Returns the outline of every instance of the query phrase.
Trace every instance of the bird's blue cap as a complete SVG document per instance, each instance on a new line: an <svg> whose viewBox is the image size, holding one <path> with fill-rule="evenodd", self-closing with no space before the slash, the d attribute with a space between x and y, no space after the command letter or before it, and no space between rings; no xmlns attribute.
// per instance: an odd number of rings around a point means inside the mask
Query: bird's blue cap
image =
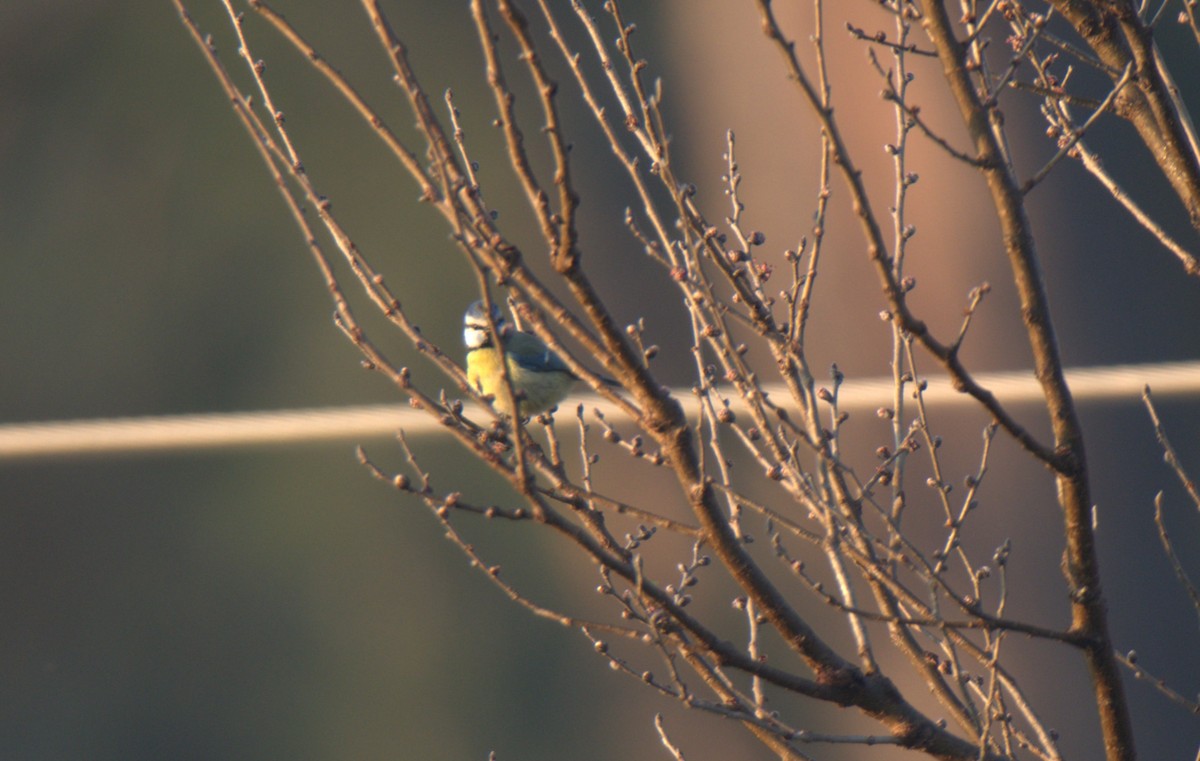
<svg viewBox="0 0 1200 761"><path fill-rule="evenodd" d="M475 301L468 308L464 316L464 324L481 327L485 327L488 325L487 314L487 310L483 301ZM493 303L491 309L492 323L498 327L504 322L504 318L499 306Z"/></svg>

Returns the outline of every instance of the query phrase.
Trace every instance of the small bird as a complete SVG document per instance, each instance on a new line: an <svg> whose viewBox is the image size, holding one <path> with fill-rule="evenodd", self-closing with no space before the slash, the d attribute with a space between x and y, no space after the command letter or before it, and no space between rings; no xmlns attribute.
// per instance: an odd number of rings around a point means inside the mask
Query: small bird
<svg viewBox="0 0 1200 761"><path fill-rule="evenodd" d="M526 417L545 411L565 398L579 379L559 356L535 335L517 330L506 321L499 307L493 304L491 308L492 323L502 339L511 388L521 416ZM500 362L501 353L491 332L484 302L478 301L471 304L464 315L464 342L467 348L466 367L468 381L480 394L492 397L494 407L500 412L511 415L512 411L504 391L503 371ZM609 379L602 379L607 383L617 384Z"/></svg>

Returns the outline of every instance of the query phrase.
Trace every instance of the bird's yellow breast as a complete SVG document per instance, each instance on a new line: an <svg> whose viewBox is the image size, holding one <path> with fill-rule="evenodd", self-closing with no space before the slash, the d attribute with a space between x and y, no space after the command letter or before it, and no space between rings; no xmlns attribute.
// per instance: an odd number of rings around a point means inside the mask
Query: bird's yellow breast
<svg viewBox="0 0 1200 761"><path fill-rule="evenodd" d="M527 417L546 410L564 399L570 391L576 379L570 373L559 371L537 371L525 369L510 356L506 362L514 394L519 397L518 408L522 417ZM511 415L512 410L504 390L499 350L489 346L472 350L467 355L466 369L468 381L479 393L493 398L493 405L497 411Z"/></svg>

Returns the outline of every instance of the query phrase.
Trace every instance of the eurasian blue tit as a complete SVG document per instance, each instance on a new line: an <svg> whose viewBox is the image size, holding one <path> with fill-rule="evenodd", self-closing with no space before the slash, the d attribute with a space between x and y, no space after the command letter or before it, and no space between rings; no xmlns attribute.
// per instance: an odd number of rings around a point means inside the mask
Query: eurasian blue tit
<svg viewBox="0 0 1200 761"><path fill-rule="evenodd" d="M492 305L492 323L502 339L506 363L512 391L522 417L527 417L546 410L564 399L578 379L563 360L534 335L516 330L505 319L500 309ZM478 301L470 305L464 316L464 341L467 348L466 369L468 381L480 394L492 397L495 409L505 414L513 414L504 390L503 370L500 361L501 352L495 343L483 301Z"/></svg>

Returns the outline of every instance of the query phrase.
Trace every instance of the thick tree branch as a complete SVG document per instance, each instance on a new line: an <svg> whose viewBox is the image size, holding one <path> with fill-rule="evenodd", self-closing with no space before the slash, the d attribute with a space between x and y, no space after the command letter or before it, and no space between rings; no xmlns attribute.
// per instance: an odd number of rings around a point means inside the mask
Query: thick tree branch
<svg viewBox="0 0 1200 761"><path fill-rule="evenodd" d="M1172 90L1154 43L1151 29L1143 22L1134 3L1123 0L1116 2L1098 2L1094 0L1050 0L1050 4L1067 18L1107 68L1110 77L1115 85L1127 67L1133 66L1133 86L1123 89L1116 103L1116 112L1131 123L1186 210L1193 228L1200 232L1200 151L1190 117L1179 97ZM1194 275L1200 275L1200 271L1189 271Z"/></svg>
<svg viewBox="0 0 1200 761"><path fill-rule="evenodd" d="M1065 378L1031 227L1024 208L1021 190L1011 169L1001 159L1001 151L984 106L968 76L964 48L956 38L944 6L936 0L921 1L925 27L939 54L944 74L975 147L984 164L981 170L993 201L1021 305L1021 312L1055 439L1055 457L1048 463L1055 472L1067 546L1063 565L1071 596L1073 631L1089 643L1086 651L1109 761L1131 761L1136 755L1128 706L1112 649L1092 525L1092 508L1082 430Z"/></svg>

